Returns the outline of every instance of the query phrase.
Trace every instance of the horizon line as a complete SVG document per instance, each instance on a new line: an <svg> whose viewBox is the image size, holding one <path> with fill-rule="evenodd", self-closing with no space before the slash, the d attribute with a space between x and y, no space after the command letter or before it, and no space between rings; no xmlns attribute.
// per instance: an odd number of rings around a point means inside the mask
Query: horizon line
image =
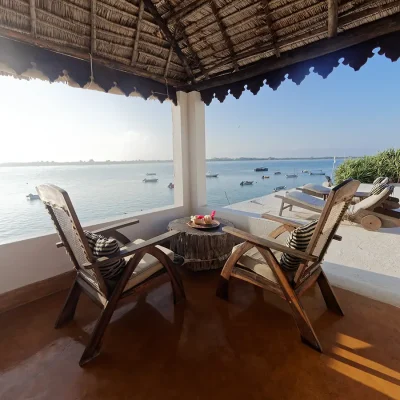
<svg viewBox="0 0 400 400"><path fill-rule="evenodd" d="M145 160L141 159L131 160L102 160L96 161L91 159L87 161L82 160L76 161L25 161L27 162L19 161L15 161L0 163L0 166L25 166L68 165L81 165L110 164L130 164L134 163L173 162L173 159L153 159ZM218 157L206 158L206 161L263 161L286 160L294 160L327 159L335 159L355 158L362 157L360 156L319 156L309 156L307 157Z"/></svg>

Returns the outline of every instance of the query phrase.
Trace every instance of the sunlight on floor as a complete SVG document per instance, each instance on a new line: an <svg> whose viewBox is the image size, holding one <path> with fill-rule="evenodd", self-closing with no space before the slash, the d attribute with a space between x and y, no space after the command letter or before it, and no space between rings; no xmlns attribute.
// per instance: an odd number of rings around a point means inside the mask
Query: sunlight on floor
<svg viewBox="0 0 400 400"><path fill-rule="evenodd" d="M342 333L337 333L336 338L337 343L347 347L347 348L354 349L363 349L372 347L370 344L355 338Z"/></svg>
<svg viewBox="0 0 400 400"><path fill-rule="evenodd" d="M328 358L327 363L328 367L345 376L379 392L394 399L400 399L400 385L395 384L387 380L374 375L373 373L368 373L361 369L352 366L344 362L339 361L333 358Z"/></svg>

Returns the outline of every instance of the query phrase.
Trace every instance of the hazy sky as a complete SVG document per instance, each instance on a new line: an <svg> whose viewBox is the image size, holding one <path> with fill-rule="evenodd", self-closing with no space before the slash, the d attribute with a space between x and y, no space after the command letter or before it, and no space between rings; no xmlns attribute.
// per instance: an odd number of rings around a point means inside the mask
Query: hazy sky
<svg viewBox="0 0 400 400"><path fill-rule="evenodd" d="M357 155L368 154L390 147L400 147L400 62L394 63L384 57L376 56L357 72L348 67L340 66L325 80L312 72L299 87L287 79L276 92L264 86L256 96L246 91L238 101L229 95L222 105L215 99L206 111L207 157L272 156L280 157L289 156ZM2 126L0 153L0 162L50 160L58 161L77 160L172 159L172 129L171 102L164 103L71 88L65 85L36 81L22 81L7 77L0 77L0 115Z"/></svg>

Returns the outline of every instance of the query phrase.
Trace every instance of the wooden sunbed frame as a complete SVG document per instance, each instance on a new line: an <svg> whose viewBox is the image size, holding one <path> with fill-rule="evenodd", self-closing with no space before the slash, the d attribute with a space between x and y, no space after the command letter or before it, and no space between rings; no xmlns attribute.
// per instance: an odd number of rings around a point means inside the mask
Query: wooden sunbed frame
<svg viewBox="0 0 400 400"><path fill-rule="evenodd" d="M302 341L317 350L322 352L322 348L309 319L300 302L301 295L316 283L318 283L328 308L339 315L344 314L325 274L322 269L322 261L332 239L341 239L335 234L344 213L348 207L360 183L352 180L348 180L333 188L327 200L309 244L304 252L290 248L276 240L284 232L291 231L302 224L280 217L273 216L274 221L281 222L281 225L272 232L267 239L230 227L224 227L223 230L244 241L241 245L236 248L226 262L221 274L216 294L223 299L228 300L230 282L232 277L245 281L275 293L288 302L294 319L299 330ZM265 264L271 269L276 281L271 281L240 264L241 257L255 246L261 255ZM301 263L294 276L290 276L281 267L272 250L290 254L300 259ZM268 214L264 214L263 218L268 218Z"/></svg>
<svg viewBox="0 0 400 400"><path fill-rule="evenodd" d="M92 254L80 223L68 194L66 191L54 185L42 185L37 187L38 193L53 221L62 242L57 243L57 247L64 247L70 257L76 271L76 277L54 327L59 328L73 319L80 295L83 292L103 310L95 326L88 343L79 363L82 366L94 358L99 354L103 336L119 300L129 295L141 293L170 280L173 290L174 302L176 303L185 298L184 287L174 264L168 256L156 246L170 239L180 232L173 231L163 234L139 244L134 244L123 234L117 230L138 223L138 219L133 219L96 230L91 232L111 235L125 246L118 256L95 258ZM156 257L164 268L129 290L124 289L136 268L146 253ZM112 289L108 287L100 272L99 267L110 261L123 258L131 256L121 276Z"/></svg>
<svg viewBox="0 0 400 400"><path fill-rule="evenodd" d="M313 189L307 188L304 186L302 186L295 189L304 193L311 195L315 197L321 198L324 200L326 200L330 192L331 188L325 188L328 190L320 191ZM383 208L388 209L396 209L400 207L399 200L397 197L389 196L382 205ZM353 202L361 201L370 196L370 192L365 192L357 191L354 196Z"/></svg>
<svg viewBox="0 0 400 400"><path fill-rule="evenodd" d="M354 214L350 212L346 214L346 218L350 221L360 224L365 230L376 231L382 228L389 228L400 227L400 212L387 208L387 204L390 193L389 188L382 192L382 197L375 202L372 206L364 209L358 209ZM281 217L283 210L288 209L291 211L293 206L309 210L317 213L321 213L321 209L317 207L314 207L284 196L278 195L274 195L282 201L279 214ZM371 196L367 196L362 201L357 204L360 204Z"/></svg>
<svg viewBox="0 0 400 400"><path fill-rule="evenodd" d="M289 209L289 211L292 211L293 206L295 206L311 211L315 212L320 213L322 212L323 208L315 207L311 205L308 205L287 197L285 196L279 195L275 195L276 198L281 199L281 204L279 212L279 216L282 216L283 211L287 209Z"/></svg>

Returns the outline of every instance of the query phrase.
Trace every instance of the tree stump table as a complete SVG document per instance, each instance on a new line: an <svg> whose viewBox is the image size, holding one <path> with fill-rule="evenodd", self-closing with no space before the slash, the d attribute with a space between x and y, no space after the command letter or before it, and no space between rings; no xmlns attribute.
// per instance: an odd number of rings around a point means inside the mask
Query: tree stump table
<svg viewBox="0 0 400 400"><path fill-rule="evenodd" d="M224 226L233 226L232 222L222 219L217 219L220 223L219 228L207 229L196 229L188 226L187 223L190 222L190 217L185 217L170 222L168 226L168 230L175 230L181 233L172 238L170 244L173 252L185 258L185 267L193 271L199 271L217 269L223 267L227 259L230 255L233 247L235 245L233 237L222 230Z"/></svg>

